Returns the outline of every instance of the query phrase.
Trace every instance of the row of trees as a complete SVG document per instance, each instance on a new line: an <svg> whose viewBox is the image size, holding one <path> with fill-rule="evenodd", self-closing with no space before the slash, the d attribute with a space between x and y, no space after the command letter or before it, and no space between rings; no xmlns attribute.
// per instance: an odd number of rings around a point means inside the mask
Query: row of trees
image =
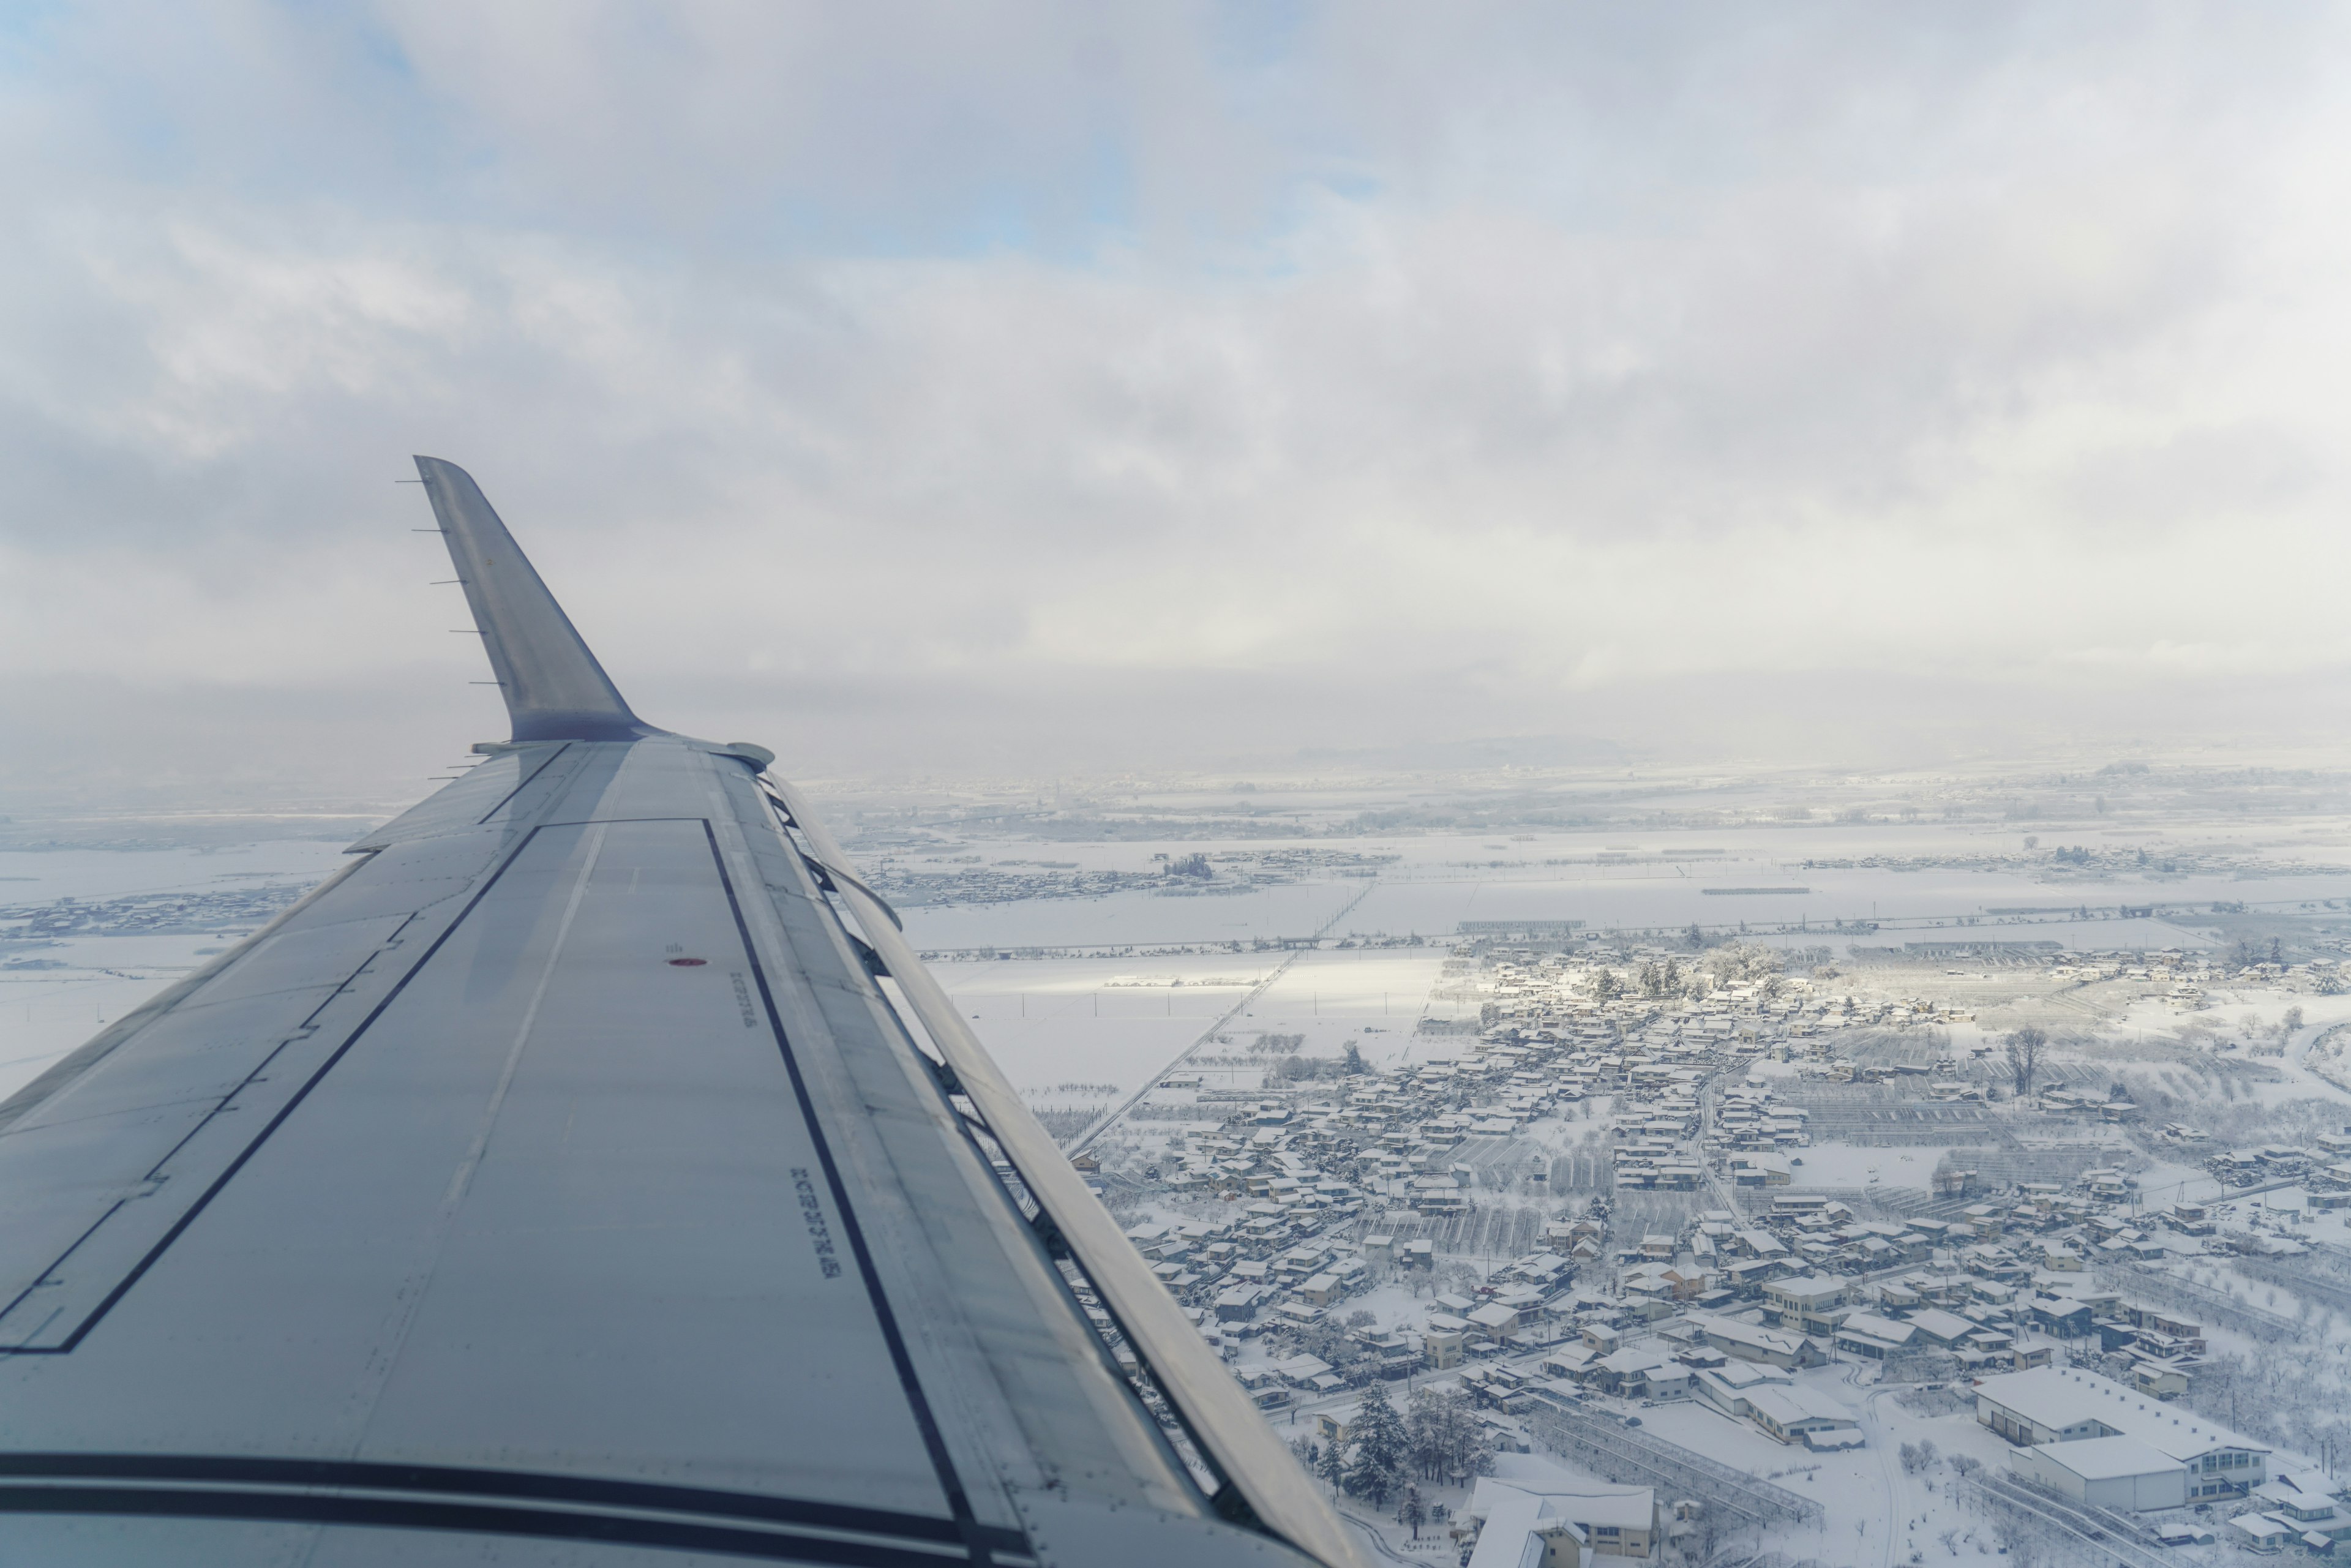
<svg viewBox="0 0 2351 1568"><path fill-rule="evenodd" d="M1295 1447L1302 1462L1334 1490L1364 1498L1378 1507L1407 1491L1411 1478L1456 1482L1489 1470L1494 1457L1491 1437L1479 1420L1470 1396L1459 1388L1422 1388L1414 1393L1405 1412L1398 1413L1384 1386L1374 1385L1365 1393L1344 1438L1320 1445L1302 1437Z"/></svg>
<svg viewBox="0 0 2351 1568"><path fill-rule="evenodd" d="M1635 968L1631 984L1645 999L1680 998L1702 998L1719 985L1754 984L1766 998L1778 994L1784 963L1780 953L1765 945L1734 941L1714 948L1687 966L1674 956L1643 962ZM1601 967L1586 981L1593 998L1604 1001L1626 993L1627 985L1612 968Z"/></svg>
<svg viewBox="0 0 2351 1568"><path fill-rule="evenodd" d="M1274 1065L1273 1076L1284 1082L1303 1082L1320 1079L1338 1079L1364 1073L1369 1071L1362 1057L1357 1041L1349 1040L1344 1046L1343 1056L1338 1059L1311 1058L1293 1054L1281 1057Z"/></svg>

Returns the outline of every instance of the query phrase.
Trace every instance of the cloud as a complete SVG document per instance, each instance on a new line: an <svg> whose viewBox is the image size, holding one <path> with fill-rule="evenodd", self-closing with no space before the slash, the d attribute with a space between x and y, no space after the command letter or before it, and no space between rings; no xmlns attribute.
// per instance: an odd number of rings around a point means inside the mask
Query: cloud
<svg viewBox="0 0 2351 1568"><path fill-rule="evenodd" d="M1519 734L1601 734L1677 752L1986 744L2030 724L2325 726L2351 644L2318 587L2343 571L2345 339L2339 24L2325 11L1983 7L1925 16L1840 6L1637 12L1516 6L1229 8L631 6L287 8L230 4L47 13L0 44L14 105L0 120L16 242L0 252L0 455L15 477L0 535L0 711L58 756L0 772L0 788L48 789L130 728L172 750L183 786L399 792L408 762L491 728L414 491L393 486L415 450L473 468L641 707L664 722L775 741L815 768L1113 766Z"/></svg>

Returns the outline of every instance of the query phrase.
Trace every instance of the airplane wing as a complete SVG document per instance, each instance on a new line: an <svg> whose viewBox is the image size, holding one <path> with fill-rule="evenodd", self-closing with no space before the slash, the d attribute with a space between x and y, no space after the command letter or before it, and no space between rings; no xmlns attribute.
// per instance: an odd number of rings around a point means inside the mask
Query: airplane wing
<svg viewBox="0 0 2351 1568"><path fill-rule="evenodd" d="M486 1562L644 1568L751 1560L870 1565L1357 1564L1345 1529L1019 1101L797 791L767 773L767 751L671 735L635 716L466 473L423 457L417 464L510 711L514 733L462 778L356 845L346 866L266 929L102 1033L0 1107L0 1560L47 1563L361 1565Z"/></svg>

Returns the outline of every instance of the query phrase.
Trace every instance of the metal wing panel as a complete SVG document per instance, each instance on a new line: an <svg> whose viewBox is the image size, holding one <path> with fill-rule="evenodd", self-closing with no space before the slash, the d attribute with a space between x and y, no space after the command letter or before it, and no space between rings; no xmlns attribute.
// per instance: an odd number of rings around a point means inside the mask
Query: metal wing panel
<svg viewBox="0 0 2351 1568"><path fill-rule="evenodd" d="M124 1201L49 1274L77 1307L27 1354L0 1355L0 1513L23 1506L5 1473L26 1441L129 1470L179 1456L254 1456L255 1475L172 1508L287 1508L267 1470L298 1455L338 1465L319 1511L442 1508L371 1492L360 1470L455 1465L507 1489L569 1476L600 1490L690 1481L713 1509L854 1507L891 1540L1011 1551L1052 1517L1076 1538L1136 1536L1133 1564L1288 1555L1212 1519L966 1135L737 758L670 738L598 746L531 823L396 842L313 906L314 929L376 938L375 957L170 1154L153 1196ZM214 1042L157 1036L100 1066L180 1071ZM201 988L183 1004L192 1019L311 992L262 980L241 1003L211 1006ZM380 935L403 888L413 905L398 936ZM662 1504L641 1525L690 1542ZM482 1530L559 1528L531 1512ZM31 1232L0 1218L0 1250Z"/></svg>
<svg viewBox="0 0 2351 1568"><path fill-rule="evenodd" d="M918 1375L956 1402L972 1430L957 1469L997 1477L1023 1510L1033 1490L1092 1496L1109 1505L1198 1515L1199 1497L1156 1429L1142 1414L1097 1334L1077 1312L1040 1242L956 1123L922 1060L846 939L847 934L741 765L718 760L716 769L750 862L770 897L752 908L754 938L776 952L786 1033L812 1046L799 1054L878 1256L885 1290L917 1351Z"/></svg>
<svg viewBox="0 0 2351 1568"><path fill-rule="evenodd" d="M1046 1216L1056 1228L1136 1350L1233 1490L1268 1528L1329 1564L1359 1563L1359 1552L1290 1452L1275 1437L1040 1126L914 952L880 901L852 878L841 891L866 937L904 989L922 1023ZM823 864L844 865L841 849L790 783L774 780L783 802Z"/></svg>
<svg viewBox="0 0 2351 1568"><path fill-rule="evenodd" d="M395 970L379 966L407 934L455 916L455 900L485 872L498 850L496 835L482 835L430 858L410 848L360 863L228 956L199 984L176 994L83 1070L50 1084L0 1128L0 1189L11 1194L12 1222L0 1227L0 1348L68 1348L325 1062L341 1040L399 980ZM413 862L433 859L430 876Z"/></svg>
<svg viewBox="0 0 2351 1568"><path fill-rule="evenodd" d="M569 785L580 770L595 759L595 749L552 742L534 745L501 747L445 788L350 847L355 852L378 850L406 841L434 839L476 827L533 820L547 802Z"/></svg>
<svg viewBox="0 0 2351 1568"><path fill-rule="evenodd" d="M6 1364L13 1418L62 1447L162 1444L204 1452L273 1451L481 1460L853 1495L872 1507L944 1518L946 1511L864 1303L820 1249L830 1217L802 1207L811 1152L765 1025L740 1007L746 960L700 821L543 826L348 1048L68 1359ZM671 966L679 946L705 963Z"/></svg>

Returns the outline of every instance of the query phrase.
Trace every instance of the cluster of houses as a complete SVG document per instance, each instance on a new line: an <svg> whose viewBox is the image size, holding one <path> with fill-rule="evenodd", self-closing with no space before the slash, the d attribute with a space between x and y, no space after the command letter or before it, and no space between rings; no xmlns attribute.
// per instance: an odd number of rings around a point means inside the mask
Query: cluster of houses
<svg viewBox="0 0 2351 1568"><path fill-rule="evenodd" d="M1351 1320L1350 1301L1388 1281L1437 1275L1442 1227L1486 1185L1524 1197L1548 1190L1549 1160L1498 1168L1489 1142L1607 1094L1615 1188L1722 1188L1707 1158L1732 1187L1782 1188L1811 1137L1803 1110L1777 1099L1771 1078L1743 1071L1763 1049L1845 1015L1802 988L1725 987L1703 999L1577 996L1576 960L1487 954L1492 984L1476 1039L1458 1053L1279 1091L1220 1095L1171 1080L1149 1125L1167 1134L1145 1185L1230 1204L1218 1217L1138 1226L1130 1237L1270 1411L1314 1400L1328 1436L1344 1431L1344 1396L1367 1380L1442 1373L1474 1396L1505 1449L1527 1448L1521 1418L1560 1402L1699 1400L1789 1446L1835 1450L1863 1441L1852 1414L1798 1375L1835 1359L1910 1364L1901 1375L1983 1380L2037 1410L2029 1390L2094 1375L2052 1364L2056 1343L2097 1352L2120 1375L2101 1382L2168 1424L2206 1349L2200 1324L2096 1287L2093 1265L2146 1263L2215 1229L2223 1215L2210 1205L2146 1206L2130 1174L2108 1167L1986 1195L1970 1172L1937 1190L1950 1200L1908 1218L1868 1218L1830 1194L1769 1190L1696 1213L1673 1234L1615 1235L1604 1199L1541 1225L1536 1249L1465 1280L1458 1269L1418 1289L1418 1322ZM2079 1432L2024 1474L2038 1483L2099 1498L2169 1496L2137 1449L2085 1448ZM1522 1550L1540 1538L1545 1563L1626 1550L1572 1510L1526 1490L1490 1498ZM2256 1150L2264 1176L2293 1170L2321 1192L2337 1166L2351 1193L2351 1134L2304 1150ZM2225 1458L2205 1478L2201 1449L2173 1465L2187 1499L2298 1484ZM2297 1516L2288 1500L2259 1512L2301 1526L2334 1517ZM2159 1445L2126 1422L2092 1436Z"/></svg>
<svg viewBox="0 0 2351 1568"><path fill-rule="evenodd" d="M2006 1194L1902 1221L1867 1219L1824 1193L1774 1192L1756 1214L1703 1210L1677 1236L1645 1236L1614 1248L1602 1214L1546 1224L1540 1250L1496 1270L1476 1300L1433 1306L1417 1364L1443 1370L1471 1355L1544 1347L1580 1332L1596 1303L1628 1321L1649 1322L1687 1311L1723 1313L1754 1304L1777 1327L1791 1291L1804 1284L1821 1297L1797 1322L1831 1349L1878 1360L1927 1350L1951 1354L1969 1372L2012 1366L2019 1349L1994 1323L1944 1337L1912 1322L1919 1309L1948 1314L1953 1306L2006 1320L2026 1312L2037 1281L2079 1279L2091 1262L2159 1259L2168 1245L2158 1228L2209 1227L2206 1210L2185 1204L2157 1217L2137 1210L2135 1179L2118 1169L2090 1169L2074 1183L2026 1183ZM1160 1277L1230 1353L1265 1327L1307 1328L1394 1270L1434 1269L1437 1252L1429 1239L1360 1233L1366 1209L1407 1207L1433 1218L1451 1211L1475 1172L1455 1156L1480 1117L1409 1103L1429 1075L1475 1092L1511 1084L1519 1070L1486 1052L1479 1081L1454 1062L1370 1078L1341 1100L1270 1108L1254 1103L1224 1123L1193 1124L1166 1158L1186 1161L1178 1176L1215 1185L1239 1203L1231 1218L1138 1227L1131 1235ZM1636 1164L1641 1182L1669 1163L1663 1145L1687 1138L1699 1112L1689 1069L1650 1068L1656 1095L1617 1116L1617 1159ZM1727 1089L1718 1108L1744 1138L1782 1146L1801 1136L1801 1118L1778 1114L1763 1087ZM1570 1296L1578 1268L1607 1264L1614 1288L1604 1298ZM2144 1342L2147 1359L2171 1364L2150 1379L2175 1378L2193 1364L2158 1338ZM2062 1333L2078 1314L2043 1311L2036 1321ZM1408 1358L1391 1343L1372 1359L1400 1368ZM1872 1281L1865 1302L1851 1281Z"/></svg>
<svg viewBox="0 0 2351 1568"><path fill-rule="evenodd" d="M2093 1224L2131 1190L2128 1177L2094 1169L2074 1185L2037 1184L1967 1207L1953 1218L1872 1223L1823 1195L1781 1194L1757 1217L1704 1210L1679 1235L1649 1235L1616 1247L1598 1217L1552 1222L1541 1234L1549 1249L1507 1264L1470 1293L1437 1295L1421 1330L1361 1331L1383 1348L1375 1363L1395 1376L1417 1369L1455 1373L1483 1405L1521 1416L1548 1394L1638 1400L1700 1399L1782 1441L1815 1448L1849 1448L1862 1439L1848 1411L1806 1388L1796 1374L1835 1359L1912 1364L1909 1375L1992 1379L2050 1367L2059 1342L2123 1359L2133 1396L2166 1405L2185 1390L2207 1347L2200 1323L2097 1287L2081 1263L2099 1244ZM1393 1239L1374 1236L1364 1243L1372 1269L1398 1258ZM1332 1393L1344 1385L1307 1376L1297 1385Z"/></svg>
<svg viewBox="0 0 2351 1568"><path fill-rule="evenodd" d="M1457 950L1451 995L1479 998L1479 1029L1538 1044L1577 1044L1602 1051L1622 1047L1667 1062L1695 1061L1737 1049L1848 1028L1945 1022L1968 1015L1923 998L1878 998L1825 992L1808 978L1775 976L1693 988L1668 967L1690 961L1694 955L1660 946L1635 946L1617 951L1552 951L1483 940Z"/></svg>
<svg viewBox="0 0 2351 1568"><path fill-rule="evenodd" d="M2215 1153L2207 1159L2206 1167L2224 1185L2240 1187L2301 1179L2315 1197L2325 1193L2351 1193L2351 1126L2340 1131L2318 1135L2308 1147L2277 1145Z"/></svg>

